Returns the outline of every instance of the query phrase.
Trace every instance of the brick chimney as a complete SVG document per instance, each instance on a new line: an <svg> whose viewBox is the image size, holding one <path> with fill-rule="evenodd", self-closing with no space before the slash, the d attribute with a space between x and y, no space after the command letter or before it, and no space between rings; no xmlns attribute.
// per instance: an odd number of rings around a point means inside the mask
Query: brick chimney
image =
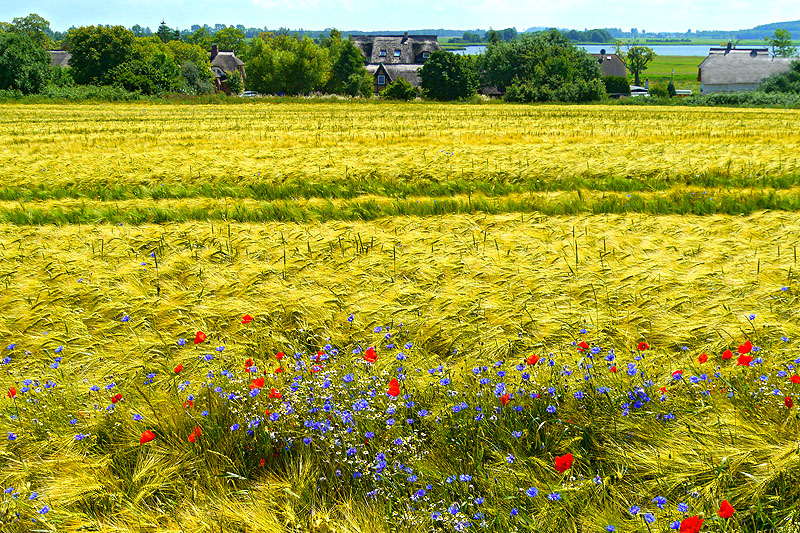
<svg viewBox="0 0 800 533"><path fill-rule="evenodd" d="M219 51L218 44L213 44L211 50L211 60L212 62L217 55L218 55Z"/></svg>

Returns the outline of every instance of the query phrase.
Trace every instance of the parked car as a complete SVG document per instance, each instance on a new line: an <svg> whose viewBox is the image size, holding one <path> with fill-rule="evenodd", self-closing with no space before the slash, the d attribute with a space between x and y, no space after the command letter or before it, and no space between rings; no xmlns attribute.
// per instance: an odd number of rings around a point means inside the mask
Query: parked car
<svg viewBox="0 0 800 533"><path fill-rule="evenodd" d="M240 94L241 97L245 97L254 98L258 96L258 93L254 91L246 91Z"/></svg>

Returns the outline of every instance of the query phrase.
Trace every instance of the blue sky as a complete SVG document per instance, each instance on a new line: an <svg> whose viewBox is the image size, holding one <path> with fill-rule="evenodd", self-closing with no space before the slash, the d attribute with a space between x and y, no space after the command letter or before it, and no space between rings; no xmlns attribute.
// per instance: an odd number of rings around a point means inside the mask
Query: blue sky
<svg viewBox="0 0 800 533"><path fill-rule="evenodd" d="M800 3L796 0L772 0L768 2L732 0L447 0L105 0L0 0L0 20L10 21L14 17L37 13L49 20L53 29L64 30L73 25L120 24L129 27L134 24L156 28L163 18L170 27L188 28L193 24L242 24L248 27L323 29L328 27L365 30L396 30L434 28L460 29L516 27L519 31L534 26L553 26L579 29L601 27L637 28L649 31L681 31L701 29L737 30L767 23L800 19Z"/></svg>

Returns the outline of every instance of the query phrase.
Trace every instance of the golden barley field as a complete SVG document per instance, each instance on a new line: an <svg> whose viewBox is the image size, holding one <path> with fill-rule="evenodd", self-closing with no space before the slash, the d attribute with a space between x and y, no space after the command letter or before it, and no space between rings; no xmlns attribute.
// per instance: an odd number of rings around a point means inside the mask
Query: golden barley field
<svg viewBox="0 0 800 533"><path fill-rule="evenodd" d="M536 531L557 533L662 532L797 532L800 521L800 383L798 281L800 112L791 110L291 102L230 105L0 105L0 437L0 531Z"/></svg>

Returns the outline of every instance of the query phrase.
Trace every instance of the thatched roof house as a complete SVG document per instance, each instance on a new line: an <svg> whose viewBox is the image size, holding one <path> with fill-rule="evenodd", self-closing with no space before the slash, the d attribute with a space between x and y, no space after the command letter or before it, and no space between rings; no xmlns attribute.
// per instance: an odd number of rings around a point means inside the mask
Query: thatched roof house
<svg viewBox="0 0 800 533"><path fill-rule="evenodd" d="M607 53L604 49L598 54L590 54L599 62L604 76L610 76L627 77L627 70L619 55Z"/></svg>
<svg viewBox="0 0 800 533"><path fill-rule="evenodd" d="M788 71L792 60L788 58L771 57L767 47L751 48L735 48L729 47L723 48L711 48L708 57L698 66L698 79L701 83L701 94L707 94L715 92L733 92L753 90L757 90L762 80L770 76Z"/></svg>
<svg viewBox="0 0 800 533"><path fill-rule="evenodd" d="M364 35L350 36L351 41L361 50L367 64L423 64L433 51L442 50L438 42L438 37L434 35L409 35L406 31L405 35Z"/></svg>
<svg viewBox="0 0 800 533"><path fill-rule="evenodd" d="M391 83L399 79L404 79L417 88L420 84L419 69L434 51L441 50L437 36L433 35L409 35L406 31L405 35L364 35L350 36L351 41L362 52L368 72L374 76L374 89L376 93L382 90Z"/></svg>
<svg viewBox="0 0 800 533"><path fill-rule="evenodd" d="M238 71L243 81L246 79L245 63L235 55L234 51L220 51L218 45L212 45L210 60L211 67L215 80L214 82L217 93L221 90L227 94L232 94L226 83L229 75Z"/></svg>
<svg viewBox="0 0 800 533"><path fill-rule="evenodd" d="M69 67L69 61L72 57L70 53L66 51L62 50L49 50L48 53L50 54L51 62L51 66L65 67Z"/></svg>

